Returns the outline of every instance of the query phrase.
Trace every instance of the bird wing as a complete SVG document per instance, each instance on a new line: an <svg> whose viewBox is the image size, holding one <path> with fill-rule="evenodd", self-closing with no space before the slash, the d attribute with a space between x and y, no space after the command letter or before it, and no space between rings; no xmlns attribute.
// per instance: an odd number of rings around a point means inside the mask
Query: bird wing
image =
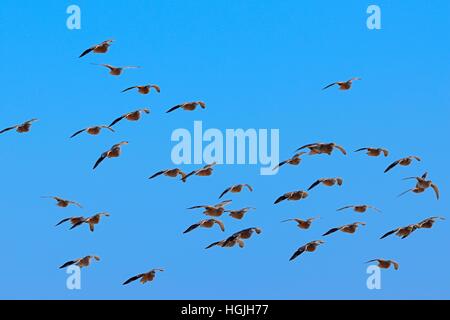
<svg viewBox="0 0 450 320"><path fill-rule="evenodd" d="M296 150L297 151L302 150L302 149L311 147L316 146L319 144L317 143L311 143L313 144L308 144L301 147Z"/></svg>
<svg viewBox="0 0 450 320"><path fill-rule="evenodd" d="M345 149L341 146L337 145L335 145L335 149L336 148L341 151L344 155L347 155L347 153Z"/></svg>
<svg viewBox="0 0 450 320"><path fill-rule="evenodd" d="M226 193L228 193L231 189L231 187L227 188L227 189L223 191L219 197L220 200Z"/></svg>
<svg viewBox="0 0 450 320"><path fill-rule="evenodd" d="M87 219L81 219L81 220L76 222L71 226L70 230L71 230L79 226L85 222L86 222Z"/></svg>
<svg viewBox="0 0 450 320"><path fill-rule="evenodd" d="M354 152L358 152L368 150L368 149L366 146L365 148L361 148L354 151Z"/></svg>
<svg viewBox="0 0 450 320"><path fill-rule="evenodd" d="M86 130L86 128L84 129L82 129L76 132L69 137L72 138L80 134Z"/></svg>
<svg viewBox="0 0 450 320"><path fill-rule="evenodd" d="M386 158L389 154L389 151L386 149L381 149L381 150L383 153Z"/></svg>
<svg viewBox="0 0 450 320"><path fill-rule="evenodd" d="M166 113L168 113L172 112L177 109L178 109L183 105L177 105L173 107L166 111Z"/></svg>
<svg viewBox="0 0 450 320"><path fill-rule="evenodd" d="M398 160L396 161L391 164L385 169L384 173L386 173L396 166L399 162L401 160Z"/></svg>
<svg viewBox="0 0 450 320"><path fill-rule="evenodd" d="M80 260L79 259L75 260L69 261L65 263L61 266L60 265L59 269L62 269L74 264L78 262Z"/></svg>
<svg viewBox="0 0 450 320"><path fill-rule="evenodd" d="M80 207L78 208L82 208L82 205L79 203L75 201L70 201L68 202L74 205Z"/></svg>
<svg viewBox="0 0 450 320"><path fill-rule="evenodd" d="M274 203L275 204L277 204L287 199L288 198L287 194L284 195L279 197Z"/></svg>
<svg viewBox="0 0 450 320"><path fill-rule="evenodd" d="M152 179L163 174L165 171L163 170L164 171L160 171L154 174L150 177L148 178L151 179Z"/></svg>
<svg viewBox="0 0 450 320"><path fill-rule="evenodd" d="M92 51L95 47L95 46L92 47L84 51L79 57L80 58L84 57L86 55Z"/></svg>
<svg viewBox="0 0 450 320"><path fill-rule="evenodd" d="M398 228L393 230L392 230L383 235L380 239L383 239L397 232L400 228Z"/></svg>
<svg viewBox="0 0 450 320"><path fill-rule="evenodd" d="M370 260L365 263L377 262L380 260L376 259L372 259L374 260Z"/></svg>
<svg viewBox="0 0 450 320"><path fill-rule="evenodd" d="M398 197L400 197L406 194L407 193L412 191L413 190L415 189L409 189L405 191L398 195Z"/></svg>
<svg viewBox="0 0 450 320"><path fill-rule="evenodd" d="M337 228L333 228L328 231L321 236L326 236L340 230L340 227L335 227Z"/></svg>
<svg viewBox="0 0 450 320"><path fill-rule="evenodd" d="M304 253L307 247L307 245L305 245L301 247L296 250L289 260L290 261L294 260L295 259L303 253Z"/></svg>
<svg viewBox="0 0 450 320"><path fill-rule="evenodd" d="M68 218L66 218L57 223L55 226L58 226L72 219L72 217Z"/></svg>
<svg viewBox="0 0 450 320"><path fill-rule="evenodd" d="M332 83L326 86L321 90L323 90L327 89L337 84L337 82L333 82L335 83Z"/></svg>
<svg viewBox="0 0 450 320"><path fill-rule="evenodd" d="M208 249L215 246L220 244L222 241L217 241L219 242L215 242L207 246L205 249Z"/></svg>
<svg viewBox="0 0 450 320"><path fill-rule="evenodd" d="M246 186L250 192L253 192L253 190L252 186L251 186L248 184L244 184L245 188Z"/></svg>
<svg viewBox="0 0 450 320"><path fill-rule="evenodd" d="M439 200L440 196L440 192L439 191L438 186L433 183L432 182L431 186L433 189L435 193L438 200Z"/></svg>
<svg viewBox="0 0 450 320"><path fill-rule="evenodd" d="M315 181L307 190L308 191L312 189L318 185L322 182L322 179L319 179Z"/></svg>
<svg viewBox="0 0 450 320"><path fill-rule="evenodd" d="M123 285L126 285L143 277L144 274L141 274L134 276L130 278L123 283Z"/></svg>
<svg viewBox="0 0 450 320"><path fill-rule="evenodd" d="M279 164L272 169L272 171L274 171L282 166L288 162L287 160L280 162Z"/></svg>
<svg viewBox="0 0 450 320"><path fill-rule="evenodd" d="M127 88L122 91L123 92L121 93L126 92L133 89L137 88L137 86L133 86L128 88Z"/></svg>
<svg viewBox="0 0 450 320"><path fill-rule="evenodd" d="M192 225L184 231L183 234L190 232L197 228L201 225L201 223L197 223Z"/></svg>
<svg viewBox="0 0 450 320"><path fill-rule="evenodd" d="M17 128L17 124L16 126L9 127L4 129L0 131L0 135L1 134L3 133L11 130Z"/></svg>
<svg viewBox="0 0 450 320"><path fill-rule="evenodd" d="M161 91L159 86L157 85L152 85L149 87L153 87L159 94L160 92Z"/></svg>
<svg viewBox="0 0 450 320"><path fill-rule="evenodd" d="M224 200L226 201L222 201L221 203L215 205L214 207L218 208L222 208L231 203L232 203L232 200Z"/></svg>
<svg viewBox="0 0 450 320"><path fill-rule="evenodd" d="M205 208L205 209L211 206L203 205L197 205L199 206L194 206L186 209L190 210L193 209Z"/></svg>
<svg viewBox="0 0 450 320"><path fill-rule="evenodd" d="M123 119L126 115L123 115L119 117L112 122L109 126L110 127L111 127Z"/></svg>
<svg viewBox="0 0 450 320"><path fill-rule="evenodd" d="M225 227L222 221L214 219L212 219L218 226L219 224L219 226L223 233L225 231Z"/></svg>
<svg viewBox="0 0 450 320"><path fill-rule="evenodd" d="M337 211L341 211L347 209L355 207L351 205L350 205L348 206L347 206L337 209Z"/></svg>
<svg viewBox="0 0 450 320"><path fill-rule="evenodd" d="M95 170L100 163L106 158L107 154L107 152L104 152L96 162L94 165L93 170Z"/></svg>
<svg viewBox="0 0 450 320"><path fill-rule="evenodd" d="M396 262L392 260L391 259L391 263L394 265L394 269L397 270L399 269L399 264Z"/></svg>

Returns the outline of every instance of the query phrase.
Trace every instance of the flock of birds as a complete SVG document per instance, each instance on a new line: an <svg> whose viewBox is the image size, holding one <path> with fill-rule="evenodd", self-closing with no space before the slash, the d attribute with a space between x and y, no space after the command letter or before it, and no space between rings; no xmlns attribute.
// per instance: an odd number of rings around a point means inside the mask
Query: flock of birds
<svg viewBox="0 0 450 320"><path fill-rule="evenodd" d="M256 208L250 207L234 210L227 210L226 207L231 204L233 200L225 200L217 204L191 206L188 210L202 209L207 218L197 222L188 227L183 233L189 233L199 228L211 228L217 225L221 231L225 231L224 223L218 218L227 213L232 218L240 220L244 218L247 212ZM311 143L298 148L292 157L279 163L273 170L277 170L286 165L298 166L302 160L302 156L306 154L311 156L324 154L331 155L335 149L339 150L342 154L347 155L346 150L341 146L334 143ZM274 204L278 204L284 201L298 201L307 198L311 190L321 185L325 187L342 186L345 181L340 177L324 177L313 182L307 190L300 190L287 192L276 199ZM122 120L137 121L144 115L150 113L149 109L140 109L124 114L117 118L108 125L100 125L84 128L73 133L69 138L73 138L84 132L91 135L98 135L104 129L114 132L113 127ZM171 178L179 178L183 183L192 176L205 177L212 176L216 163L212 163L186 174L179 168L162 170L155 173L149 179L165 176ZM244 240L250 239L253 234L259 234L263 231L257 227L251 227L234 233L226 238L208 245L206 249L214 247L244 247ZM383 235L381 239L395 234L403 239L409 237L415 230L432 228L435 222L445 218L436 216L416 223L394 229ZM66 218L57 223L58 226L67 222L71 225L70 230L84 225L88 225L91 232L95 231L95 226L100 223L103 217L109 217L109 212L101 212L87 218L80 216ZM433 181L428 179L428 172L421 176L404 178L407 180L415 180L416 184L399 196L410 192L420 194L431 188L435 193L437 200L440 196L438 187ZM129 143L122 140L100 155L92 169L96 169L106 158L118 158L121 154L121 147ZM350 234L355 233L359 227L367 225L360 221L333 228L324 233L323 238L339 231ZM317 247L325 243L323 240L313 240L299 247L289 259L293 260L306 252L315 252ZM165 270L161 268L154 268L149 271L134 276L125 281L123 286L139 279L143 284L153 280L157 272ZM94 254L66 262L59 268L65 268L74 264L80 268L89 266L92 260L100 261L99 257ZM207 105L201 101L193 101L179 104L167 110L167 114L178 109L192 111L199 107L205 109ZM81 54L80 58L90 53L103 54L107 52L114 40L107 40L86 50ZM418 156L408 156L392 162L384 171L386 173L398 166L409 166L415 161L422 161ZM161 89L158 85L150 84L128 87L121 92L136 90L140 94L146 95L153 91L159 93ZM15 130L19 133L25 133L30 131L32 124L38 119L32 119L23 123L11 126L0 131L0 135L11 130ZM246 190L252 193L253 189L249 184L236 184L227 188L219 195L219 199L230 193L236 194ZM365 152L369 157L389 156L389 151L383 148L366 147L355 150L355 152ZM381 211L376 207L365 204L343 206L337 211L352 210L358 213L364 213L369 210ZM386 269L392 266L397 270L400 266L396 261L378 258L366 262L368 263L377 262L378 267ZM305 230L310 228L317 217L306 219L289 219L281 222L295 222L299 228ZM138 66L115 67L107 63L99 66L107 67L111 76L120 76L124 70L138 68ZM45 196L56 201L56 205L63 208L73 205L81 208L82 206L77 202L54 196ZM350 90L354 81L362 79L353 78L343 82L335 82L322 89L327 89L334 86L338 86L340 90Z"/></svg>

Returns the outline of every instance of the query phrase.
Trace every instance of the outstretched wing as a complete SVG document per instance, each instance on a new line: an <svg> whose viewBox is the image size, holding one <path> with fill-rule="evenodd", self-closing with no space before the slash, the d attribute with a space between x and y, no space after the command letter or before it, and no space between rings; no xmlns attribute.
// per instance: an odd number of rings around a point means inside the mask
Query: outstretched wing
<svg viewBox="0 0 450 320"><path fill-rule="evenodd" d="M163 170L164 171L160 171L154 174L150 177L148 178L151 179L152 179L157 177L163 174L165 171Z"/></svg>
<svg viewBox="0 0 450 320"><path fill-rule="evenodd" d="M440 192L439 191L438 186L433 183L432 182L431 186L433 189L435 193L438 200L439 200L440 196Z"/></svg>
<svg viewBox="0 0 450 320"><path fill-rule="evenodd" d="M275 204L277 204L287 199L288 198L287 195L282 195L284 196L280 196L274 203Z"/></svg>
<svg viewBox="0 0 450 320"><path fill-rule="evenodd" d="M307 245L305 245L301 247L296 250L289 260L290 261L294 260L295 259L303 253L305 252Z"/></svg>
<svg viewBox="0 0 450 320"><path fill-rule="evenodd" d="M100 163L106 158L107 154L106 152L102 154L99 159L98 159L94 165L93 170L95 170Z"/></svg>
<svg viewBox="0 0 450 320"><path fill-rule="evenodd" d="M326 236L333 233L338 231L339 230L341 229L337 227L338 228L333 228L328 231L321 236Z"/></svg>
<svg viewBox="0 0 450 320"><path fill-rule="evenodd" d="M218 225L219 225L220 228L223 233L225 231L225 227L222 221L214 219L211 219Z"/></svg>
<svg viewBox="0 0 450 320"><path fill-rule="evenodd" d="M355 207L351 205L350 205L348 206L347 206L337 209L337 211L341 211L351 208Z"/></svg>
<svg viewBox="0 0 450 320"><path fill-rule="evenodd" d="M327 89L337 84L336 82L331 84L330 84L326 86L321 90L323 90Z"/></svg>
<svg viewBox="0 0 450 320"><path fill-rule="evenodd" d="M308 191L312 189L321 183L323 181L320 179L318 180L317 180L306 190Z"/></svg>
<svg viewBox="0 0 450 320"><path fill-rule="evenodd" d="M121 116L113 121L109 126L110 127L111 127L120 121L126 116L124 115Z"/></svg>
<svg viewBox="0 0 450 320"><path fill-rule="evenodd" d="M82 129L78 131L71 135L70 138L72 138L80 134L86 130L87 129Z"/></svg>
<svg viewBox="0 0 450 320"><path fill-rule="evenodd" d="M84 57L86 55L92 51L93 51L94 47L92 47L88 49L83 52L79 57L80 58Z"/></svg>
<svg viewBox="0 0 450 320"><path fill-rule="evenodd" d="M354 152L358 152L368 150L368 149L366 146L365 148L361 148L354 151Z"/></svg>
<svg viewBox="0 0 450 320"><path fill-rule="evenodd" d="M383 239L395 233L400 229L398 227L397 229L393 229L395 230L390 231L383 235L380 239Z"/></svg>
<svg viewBox="0 0 450 320"><path fill-rule="evenodd" d="M345 149L341 146L337 145L335 145L335 149L336 148L341 151L344 155L347 155L347 153Z"/></svg>
<svg viewBox="0 0 450 320"><path fill-rule="evenodd" d="M197 223L190 226L190 227L183 232L183 234L188 233L192 231L200 226L200 223Z"/></svg>
<svg viewBox="0 0 450 320"><path fill-rule="evenodd" d="M207 246L205 249L208 249L217 245L221 244L221 241L217 241L219 242L215 242Z"/></svg>
<svg viewBox="0 0 450 320"><path fill-rule="evenodd" d="M121 93L126 92L133 89L138 88L136 86L132 86L132 87L127 88L122 91L123 92Z"/></svg>
<svg viewBox="0 0 450 320"><path fill-rule="evenodd" d="M395 167L399 162L399 160L396 161L391 164L385 169L384 173L386 173Z"/></svg>
<svg viewBox="0 0 450 320"><path fill-rule="evenodd" d="M72 219L71 216L70 218L66 218L57 223L55 226L58 226Z"/></svg>
<svg viewBox="0 0 450 320"><path fill-rule="evenodd" d="M227 188L227 189L223 191L219 197L220 200L226 193L228 193L231 189L231 187Z"/></svg>
<svg viewBox="0 0 450 320"><path fill-rule="evenodd" d="M13 127L6 128L0 131L0 135L1 134L5 132L9 131L16 128L18 126L11 126Z"/></svg>
<svg viewBox="0 0 450 320"><path fill-rule="evenodd" d="M59 269L62 269L74 264L79 260L71 260L73 261L69 261L65 263L61 266L60 265Z"/></svg>
<svg viewBox="0 0 450 320"><path fill-rule="evenodd" d="M143 276L143 274L139 274L139 275L134 276L130 278L123 283L123 285L126 285L139 279Z"/></svg>
<svg viewBox="0 0 450 320"><path fill-rule="evenodd" d="M177 105L173 107L166 111L166 113L168 113L172 112L177 109L181 107L181 105Z"/></svg>

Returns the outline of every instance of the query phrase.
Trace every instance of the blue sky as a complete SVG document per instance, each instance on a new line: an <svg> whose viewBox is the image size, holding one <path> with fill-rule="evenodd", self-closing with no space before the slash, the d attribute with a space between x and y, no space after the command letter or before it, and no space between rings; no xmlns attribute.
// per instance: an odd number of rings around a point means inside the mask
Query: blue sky
<svg viewBox="0 0 450 320"><path fill-rule="evenodd" d="M432 230L420 230L404 241L397 238L377 239L386 231L436 215L448 215L448 166L450 45L448 41L450 5L448 1L375 1L382 8L382 30L373 31L366 29L366 9L371 3L359 0L345 1L345 5L332 1L130 1L113 4L109 1L26 1L19 7L15 1L3 0L0 6L1 65L2 87L0 128L36 117L40 119L29 134L6 133L1 136L2 190L0 209L3 217L0 235L2 257L0 298L107 299L276 299L345 298L368 299L450 298L449 244L448 222L438 222ZM275 176L259 176L259 166L219 166L212 177L191 179L186 185L171 179L146 180L148 176L161 169L173 167L170 159L172 130L179 128L192 129L194 120L202 120L204 128L280 128L281 158L289 158L297 147L314 141L335 141L350 150L366 146L382 146L392 151L389 158L369 158L361 154L306 157L300 167L287 167ZM224 216L227 232L201 229L184 236L182 230L205 216L184 209L192 205L214 203L225 187L237 183L250 183L256 191L232 196L234 208L253 206L258 209L239 222ZM148 106L153 112L136 123L124 122L117 124L117 132L67 139L74 131L90 125L107 124L125 112ZM318 251L289 262L289 257L299 246L316 239L329 228L356 221L368 222L355 235L333 234ZM64 261L94 253L103 259L82 272L82 291L66 290L66 273L58 268ZM319 177L343 176L343 188L317 188L305 202L272 204L284 192L306 188ZM206 245L248 226L260 226L264 232L248 241L245 248L203 250ZM367 290L365 261L378 257L398 260L400 271L382 271L382 290ZM395 197L411 185L400 178L426 172L441 187L442 199L436 202L433 193ZM112 214L91 234L86 227L70 231L53 226L62 218L74 215L89 215L106 210ZM91 169L99 154L121 140L131 141L119 159L106 160L94 173ZM156 267L167 268L151 284L142 286L137 283L124 287L120 284L130 276ZM157 83L163 89L159 95L120 94L121 89L143 83ZM292 224L280 224L281 219L320 215L322 219L308 231L300 231ZM66 9L72 3L82 7L82 30L66 29ZM164 113L170 106L195 99L207 102L206 111ZM111 37L116 40L108 54L77 57L85 48ZM391 162L406 155L421 155L423 162L383 174L384 168ZM334 211L343 205L368 202L384 212L361 214ZM92 63L143 66L141 70L130 70L117 79ZM364 78L350 91L320 90L326 84L356 76ZM59 209L42 195L57 195L82 202L84 208Z"/></svg>

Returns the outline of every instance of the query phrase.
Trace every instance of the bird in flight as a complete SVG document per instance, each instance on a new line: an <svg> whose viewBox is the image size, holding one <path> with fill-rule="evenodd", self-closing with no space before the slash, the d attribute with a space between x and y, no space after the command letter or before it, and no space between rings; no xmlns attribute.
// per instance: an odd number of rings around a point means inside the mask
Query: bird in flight
<svg viewBox="0 0 450 320"><path fill-rule="evenodd" d="M302 160L301 156L307 152L298 152L300 153L296 153L292 158L285 160L281 162L271 170L275 171L284 165L287 164L291 165L296 166L300 164Z"/></svg>
<svg viewBox="0 0 450 320"><path fill-rule="evenodd" d="M251 237L254 233L259 234L263 231L259 228L255 227L251 227L237 232L232 235L226 239L221 241L215 242L209 245L209 246L205 248L208 249L214 246L227 247L233 247L237 244L242 248L244 247L244 243L243 240L246 240L251 238Z"/></svg>
<svg viewBox="0 0 450 320"><path fill-rule="evenodd" d="M226 200L214 205L201 205L195 206L188 208L188 210L199 209L201 208L204 209L203 214L214 217L218 217L222 215L225 211L225 206L229 205L232 201L233 200Z"/></svg>
<svg viewBox="0 0 450 320"><path fill-rule="evenodd" d="M302 246L296 250L289 260L290 261L291 261L295 259L299 256L305 252L312 252L316 251L317 247L325 243L324 241L320 240L314 240L316 241L312 241Z"/></svg>
<svg viewBox="0 0 450 320"><path fill-rule="evenodd" d="M65 263L61 266L58 268L62 269L72 265L75 265L81 268L90 266L91 260L91 259L95 259L96 261L100 261L100 257L95 255L91 255L84 257L69 261Z"/></svg>
<svg viewBox="0 0 450 320"><path fill-rule="evenodd" d="M278 198L274 203L275 204L277 204L285 200L292 201L296 201L304 199L308 197L308 193L305 191L299 190L301 191L298 191L288 192Z"/></svg>
<svg viewBox="0 0 450 320"><path fill-rule="evenodd" d="M248 184L237 184L230 187L223 191L219 197L220 200L225 194L227 194L228 192L235 193L240 193L244 188L245 187L251 192L253 192L253 188Z"/></svg>
<svg viewBox="0 0 450 320"><path fill-rule="evenodd" d="M98 54L102 54L107 52L109 48L113 41L114 40L106 40L99 44L97 44L84 51L79 57L80 58L90 53L91 52Z"/></svg>
<svg viewBox="0 0 450 320"><path fill-rule="evenodd" d="M392 260L378 259L374 259L366 262L367 263L377 262L377 266L382 269L388 269L393 265L395 270L398 270L399 268L399 264L396 262Z"/></svg>
<svg viewBox="0 0 450 320"><path fill-rule="evenodd" d="M101 131L103 129L107 129L111 131L111 132L115 132L110 126L102 125L98 126L94 126L85 128L78 131L71 135L70 138L72 138L84 132L85 132L91 135L98 135Z"/></svg>
<svg viewBox="0 0 450 320"><path fill-rule="evenodd" d="M134 69L141 68L138 66L130 66L116 67L109 64L92 64L94 65L101 66L105 67L109 69L109 74L113 76L120 76L123 72L124 70L129 69Z"/></svg>
<svg viewBox="0 0 450 320"><path fill-rule="evenodd" d="M202 220L199 222L192 225L182 233L188 233L199 227L207 228L211 228L216 224L219 226L222 231L225 231L225 228L223 222L219 220L213 219L205 219L207 220Z"/></svg>
<svg viewBox="0 0 450 320"><path fill-rule="evenodd" d="M434 216L436 217L431 217L424 220L418 223L418 227L420 228L429 229L433 227L434 223L438 220L445 220L445 218L444 217Z"/></svg>
<svg viewBox="0 0 450 320"><path fill-rule="evenodd" d="M301 229L306 230L310 228L313 222L314 221L318 219L318 217L313 217L305 220L297 218L294 218L281 221L283 223L285 222L289 222L293 221L297 223L297 227Z"/></svg>
<svg viewBox="0 0 450 320"><path fill-rule="evenodd" d="M68 221L69 221L72 227L69 229L73 229L75 225L77 225L85 219L83 216L78 216L76 217L72 217L66 218L57 223L55 226L58 226Z"/></svg>
<svg viewBox="0 0 450 320"><path fill-rule="evenodd" d="M372 209L378 212L382 212L379 209L373 206L369 205L351 205L347 206L337 209L337 211L342 211L348 209L354 209L352 210L358 213L363 213L367 211L368 209Z"/></svg>
<svg viewBox="0 0 450 320"><path fill-rule="evenodd" d="M109 150L103 153L102 154L98 159L94 165L93 169L95 170L97 167L104 159L109 158L115 158L120 156L121 152L121 147L122 145L126 145L129 143L126 141L122 141L124 142L121 142L112 146Z"/></svg>
<svg viewBox="0 0 450 320"><path fill-rule="evenodd" d="M312 189L320 184L322 184L329 187L332 186L336 185L341 186L343 183L343 179L339 177L335 178L322 178L317 180L307 189L308 191Z"/></svg>
<svg viewBox="0 0 450 320"><path fill-rule="evenodd" d="M150 112L150 110L146 108L141 109L137 110L125 114L115 119L109 126L110 127L114 126L116 124L123 119L126 119L130 121L137 121L141 118L141 114L149 114Z"/></svg>
<svg viewBox="0 0 450 320"><path fill-rule="evenodd" d="M139 279L140 279L141 284L145 284L146 282L150 282L154 280L157 271L158 272L163 272L164 270L165 269L158 268L157 269L153 269L148 272L140 274L137 275L130 278L123 283L123 285L126 285Z"/></svg>
<svg viewBox="0 0 450 320"><path fill-rule="evenodd" d="M70 205L74 205L80 208L82 208L82 206L77 202L65 199L55 196L44 196L40 198L50 198L56 201L56 205L59 207L64 208L68 207Z"/></svg>
<svg viewBox="0 0 450 320"><path fill-rule="evenodd" d="M440 196L439 187L435 184L434 184L432 180L427 180L428 173L426 172L420 177L412 177L404 178L403 180L417 179L416 180L417 182L415 187L404 192L399 195L400 196L401 196L409 192L412 192L417 194L420 193L424 192L426 190L431 187L434 191L437 199L439 200Z"/></svg>
<svg viewBox="0 0 450 320"><path fill-rule="evenodd" d="M242 209L236 210L226 210L223 212L229 213L229 216L235 219L239 220L243 219L245 214L251 210L256 210L255 208L251 207L247 207Z"/></svg>
<svg viewBox="0 0 450 320"><path fill-rule="evenodd" d="M335 82L330 84L326 86L321 90L323 90L327 89L335 85L338 85L340 90L347 90L351 89L353 82L357 80L363 80L360 78L356 77L347 81L339 82Z"/></svg>
<svg viewBox="0 0 450 320"><path fill-rule="evenodd" d="M16 130L16 132L20 133L24 133L29 132L31 127L34 121L35 122L39 120L37 119L32 119L23 123L12 126L4 129L0 131L0 134L12 130Z"/></svg>
<svg viewBox="0 0 450 320"><path fill-rule="evenodd" d="M347 154L346 150L341 146L334 143L314 143L306 145L305 145L297 149L296 151L299 151L304 149L307 148L310 150L309 155L326 154L331 155L335 148L342 152L345 156Z"/></svg>
<svg viewBox="0 0 450 320"><path fill-rule="evenodd" d="M214 162L211 164L209 164L199 169L193 171L183 177L181 181L186 182L187 178L193 175L204 177L207 176L211 176L213 172L214 168L214 166L218 163Z"/></svg>
<svg viewBox="0 0 450 320"><path fill-rule="evenodd" d="M377 157L381 155L382 153L386 158L389 154L389 152L387 149L381 148L375 148L367 147L365 148L361 148L357 150L353 151L356 152L367 151L366 155L373 157Z"/></svg>
<svg viewBox="0 0 450 320"><path fill-rule="evenodd" d="M85 223L89 225L89 228L91 232L94 232L95 225L97 225L100 221L102 216L108 217L111 215L107 212L103 212L94 215L88 218L80 220L74 224L73 225L71 228L72 229L77 227Z"/></svg>
<svg viewBox="0 0 450 320"><path fill-rule="evenodd" d="M149 84L147 85L137 86L133 86L125 89L121 92L123 93L133 89L138 89L138 92L141 94L148 94L151 92L152 88L156 90L156 92L160 93L160 87L157 85L153 84Z"/></svg>
<svg viewBox="0 0 450 320"><path fill-rule="evenodd" d="M393 234L404 239L411 235L413 232L420 228L420 225L418 224L412 224L404 227L400 227L390 231L383 235L380 239L383 239Z"/></svg>
<svg viewBox="0 0 450 320"><path fill-rule="evenodd" d="M182 179L181 180L185 182L184 177L185 179L186 174L180 169L179 168L175 168L173 169L169 169L160 171L156 173L149 177L149 179L153 179L161 175L162 175L173 178L178 177L176 176L180 175Z"/></svg>
<svg viewBox="0 0 450 320"><path fill-rule="evenodd" d="M398 165L404 166L408 166L414 161L412 160L421 161L421 158L420 158L416 156L409 156L404 158L403 158L396 161L391 164L385 169L384 173L386 173Z"/></svg>
<svg viewBox="0 0 450 320"><path fill-rule="evenodd" d="M206 105L204 102L200 101L196 101L194 102L188 102L177 105L173 107L166 111L166 113L170 113L180 108L186 111L193 111L199 106L203 109L207 108L206 107Z"/></svg>
<svg viewBox="0 0 450 320"><path fill-rule="evenodd" d="M336 232L339 231L346 233L353 234L354 234L360 225L365 227L366 223L362 222L356 222L351 224L350 224L339 227L333 228L328 231L321 236L326 236Z"/></svg>

